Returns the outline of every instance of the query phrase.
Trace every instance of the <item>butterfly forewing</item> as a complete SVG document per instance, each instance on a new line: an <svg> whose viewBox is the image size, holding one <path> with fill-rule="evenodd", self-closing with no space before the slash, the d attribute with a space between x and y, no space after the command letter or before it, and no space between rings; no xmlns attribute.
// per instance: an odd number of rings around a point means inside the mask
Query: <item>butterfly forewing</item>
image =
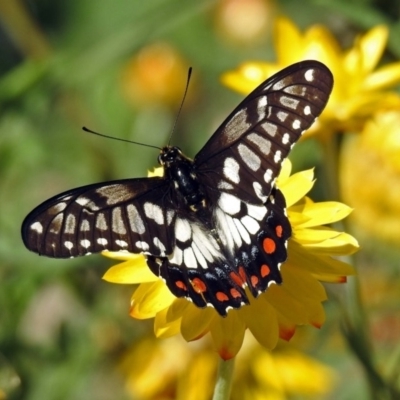
<svg viewBox="0 0 400 400"><path fill-rule="evenodd" d="M26 218L22 227L22 237L27 248L41 255L59 258L75 257L106 250L114 251L125 250L138 253L143 252L159 256L164 256L172 251L174 240L174 230L170 228L174 224L175 212L171 207L166 181L161 178L140 178L107 183L103 183L86 186L63 193L47 201L32 211Z"/></svg>
<svg viewBox="0 0 400 400"><path fill-rule="evenodd" d="M248 292L256 297L274 283L281 283L280 266L287 258L287 241L291 235L291 228L285 209L285 199L275 184L283 161L304 131L310 127L326 105L333 85L332 73L318 61L305 61L290 66L267 80L257 88L231 113L192 161L183 155L177 147L169 146L162 149L159 160L164 167L164 177L133 179L95 184L68 191L45 202L27 216L22 227L22 236L27 249L51 257L66 258L107 250L143 253L151 270L165 281L171 292L178 297L185 297L199 307L213 306L220 315L225 316L230 308L238 308L249 303Z"/></svg>
<svg viewBox="0 0 400 400"><path fill-rule="evenodd" d="M201 177L211 188L218 184L218 189L236 194L241 198L250 202L265 202L281 169L281 164L303 132L309 128L326 105L333 85L333 77L328 68L316 61L305 61L288 67L256 88L230 115L221 125L195 158L199 174L205 174Z"/></svg>

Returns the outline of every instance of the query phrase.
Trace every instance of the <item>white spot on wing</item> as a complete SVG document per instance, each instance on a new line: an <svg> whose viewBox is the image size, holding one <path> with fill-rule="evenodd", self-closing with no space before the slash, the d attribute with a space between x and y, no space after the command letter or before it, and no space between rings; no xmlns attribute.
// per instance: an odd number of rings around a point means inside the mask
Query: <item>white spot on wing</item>
<svg viewBox="0 0 400 400"><path fill-rule="evenodd" d="M171 257L169 258L169 262L175 264L179 266L182 264L183 258L183 253L181 249L177 247L175 247L174 251Z"/></svg>
<svg viewBox="0 0 400 400"><path fill-rule="evenodd" d="M200 250L196 244L197 243L192 243L192 248L197 261L201 266L203 269L207 269L208 268L208 264L206 260Z"/></svg>
<svg viewBox="0 0 400 400"><path fill-rule="evenodd" d="M238 231L240 236L245 243L250 244L251 242L251 238L248 232L244 227L242 223L237 219L233 219L233 221Z"/></svg>
<svg viewBox="0 0 400 400"><path fill-rule="evenodd" d="M162 210L158 205L147 202L144 205L144 210L147 217L154 220L157 224L162 225L164 224L164 218Z"/></svg>
<svg viewBox="0 0 400 400"><path fill-rule="evenodd" d="M165 251L166 249L164 245L160 240L159 238L155 237L154 236L153 241L154 245L160 249L162 257L164 254L165 256Z"/></svg>
<svg viewBox="0 0 400 400"><path fill-rule="evenodd" d="M68 234L72 234L75 233L76 225L76 219L74 215L72 214L68 214L66 217L65 228L64 233Z"/></svg>
<svg viewBox="0 0 400 400"><path fill-rule="evenodd" d="M254 235L255 234L260 230L260 226L258 222L253 218L249 216L245 216L241 218L241 221L245 227L249 232L249 233Z"/></svg>
<svg viewBox="0 0 400 400"><path fill-rule="evenodd" d="M89 198L83 197L79 197L77 198L76 198L75 202L82 206L84 206L88 204L91 200Z"/></svg>
<svg viewBox="0 0 400 400"><path fill-rule="evenodd" d="M116 207L112 209L112 228L113 232L119 234L124 235L126 234L126 230L123 218L122 217L122 211L121 207Z"/></svg>
<svg viewBox="0 0 400 400"><path fill-rule="evenodd" d="M185 265L188 268L197 268L197 263L196 258L193 251L191 247L187 248L183 251L183 257Z"/></svg>
<svg viewBox="0 0 400 400"><path fill-rule="evenodd" d="M88 220L84 219L83 221L82 219L80 230L83 231L90 231L90 225Z"/></svg>
<svg viewBox="0 0 400 400"><path fill-rule="evenodd" d="M96 228L97 228L104 231L104 230L108 230L107 222L106 221L105 216L103 213L99 213L97 216L96 221Z"/></svg>
<svg viewBox="0 0 400 400"><path fill-rule="evenodd" d="M256 133L252 133L248 135L246 139L258 146L258 147L264 155L268 155L270 152L271 146L271 142L267 139Z"/></svg>
<svg viewBox="0 0 400 400"><path fill-rule="evenodd" d="M267 213L267 208L264 206L258 206L250 204L246 204L247 208L248 215L254 218L259 221L263 220L263 219Z"/></svg>
<svg viewBox="0 0 400 400"><path fill-rule="evenodd" d="M270 122L266 122L262 124L261 125L261 126L267 134L268 134L273 137L275 136L278 128L277 125Z"/></svg>
<svg viewBox="0 0 400 400"><path fill-rule="evenodd" d="M89 248L91 244L91 242L89 241L90 240L84 239L80 241L81 246L85 248Z"/></svg>
<svg viewBox="0 0 400 400"><path fill-rule="evenodd" d="M271 169L267 169L264 175L264 179L266 183L270 183L273 177L273 171Z"/></svg>
<svg viewBox="0 0 400 400"><path fill-rule="evenodd" d="M71 250L74 246L72 242L70 241L66 241L65 240L64 245L68 250Z"/></svg>
<svg viewBox="0 0 400 400"><path fill-rule="evenodd" d="M280 162L282 158L282 154L280 150L278 150L277 152L276 150L274 157L274 161L275 163L279 163Z"/></svg>
<svg viewBox="0 0 400 400"><path fill-rule="evenodd" d="M286 107L291 109L296 110L299 103L299 100L287 96L281 95L279 99L280 103Z"/></svg>
<svg viewBox="0 0 400 400"><path fill-rule="evenodd" d="M224 193L222 193L218 201L219 206L224 212L228 214L233 215L237 214L240 210L241 206L241 201L236 197L230 194Z"/></svg>
<svg viewBox="0 0 400 400"><path fill-rule="evenodd" d="M304 75L305 79L309 82L312 82L314 79L314 70L312 69L310 69L306 71Z"/></svg>
<svg viewBox="0 0 400 400"><path fill-rule="evenodd" d="M103 238L98 238L97 241L98 244L104 246L106 246L108 243L107 239Z"/></svg>
<svg viewBox="0 0 400 400"><path fill-rule="evenodd" d="M257 154L253 152L250 148L243 144L239 144L238 149L238 151L243 161L251 170L256 171L260 168L261 164L261 160Z"/></svg>
<svg viewBox="0 0 400 400"><path fill-rule="evenodd" d="M267 198L268 197L264 195L262 187L259 182L253 182L253 188L257 197L261 199L264 203L265 202Z"/></svg>
<svg viewBox="0 0 400 400"><path fill-rule="evenodd" d="M297 130L298 129L301 127L301 123L300 120L297 119L293 121L292 125L293 129Z"/></svg>
<svg viewBox="0 0 400 400"><path fill-rule="evenodd" d="M130 227L131 231L139 234L143 234L145 232L145 228L144 223L137 209L134 205L130 204L126 207L126 208Z"/></svg>
<svg viewBox="0 0 400 400"><path fill-rule="evenodd" d="M176 239L182 242L186 242L187 241L191 238L192 234L191 228L189 222L185 219L180 219L179 217L176 221L175 226L175 233Z"/></svg>
<svg viewBox="0 0 400 400"><path fill-rule="evenodd" d="M224 162L223 173L226 178L235 183L239 183L240 181L239 170L239 166L238 162L234 159L230 157L227 157Z"/></svg>
<svg viewBox="0 0 400 400"><path fill-rule="evenodd" d="M282 138L282 142L284 145L288 144L290 139L290 135L287 133L285 133Z"/></svg>
<svg viewBox="0 0 400 400"><path fill-rule="evenodd" d="M115 242L118 246L123 247L128 247L128 243L126 241L117 239L116 241L115 239Z"/></svg>
<svg viewBox="0 0 400 400"><path fill-rule="evenodd" d="M310 105L309 107L308 105L304 107L304 113L305 115L309 115L311 114L311 110Z"/></svg>
<svg viewBox="0 0 400 400"><path fill-rule="evenodd" d="M148 243L147 243L143 241L137 241L135 244L137 248L143 251L147 251L149 250L149 246Z"/></svg>
<svg viewBox="0 0 400 400"><path fill-rule="evenodd" d="M226 125L223 132L226 139L226 144L232 143L240 137L251 125L250 123L246 121L247 117L247 109L242 109L238 111Z"/></svg>
<svg viewBox="0 0 400 400"><path fill-rule="evenodd" d="M284 122L288 116L289 115L288 113L283 111L279 111L277 114L278 119L282 122Z"/></svg>
<svg viewBox="0 0 400 400"><path fill-rule="evenodd" d="M32 224L31 224L30 228L35 231L41 234L42 232L43 234L43 227L41 223L40 222L36 222Z"/></svg>

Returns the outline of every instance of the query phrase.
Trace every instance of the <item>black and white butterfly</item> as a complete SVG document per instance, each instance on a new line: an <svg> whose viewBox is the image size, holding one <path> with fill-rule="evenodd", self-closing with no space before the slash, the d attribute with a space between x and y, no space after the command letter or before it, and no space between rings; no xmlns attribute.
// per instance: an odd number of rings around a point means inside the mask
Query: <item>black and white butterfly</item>
<svg viewBox="0 0 400 400"><path fill-rule="evenodd" d="M158 160L164 171L164 177L130 179L94 184L70 190L47 200L28 215L22 224L22 238L27 248L41 255L58 258L66 258L85 255L105 250L143 253L152 272L163 279L172 293L178 297L185 297L199 307L212 306L223 317L230 308L238 308L249 303L246 286L255 298L273 283L281 283L280 266L287 258L286 243L291 234L291 227L286 214L284 197L275 184L283 161L304 131L310 127L326 105L333 85L333 77L328 68L318 61L303 61L287 67L261 84L229 115L192 161L178 147L168 146L161 149Z"/></svg>

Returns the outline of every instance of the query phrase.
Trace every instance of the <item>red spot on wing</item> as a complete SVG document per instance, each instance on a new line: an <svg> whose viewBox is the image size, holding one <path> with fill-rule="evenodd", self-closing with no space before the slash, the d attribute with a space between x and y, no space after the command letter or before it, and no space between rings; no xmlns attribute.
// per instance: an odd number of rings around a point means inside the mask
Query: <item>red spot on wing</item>
<svg viewBox="0 0 400 400"><path fill-rule="evenodd" d="M283 229L282 225L278 225L277 227L276 225L275 232L276 230L276 235L280 238L282 237L283 233Z"/></svg>
<svg viewBox="0 0 400 400"><path fill-rule="evenodd" d="M270 267L269 269L268 265L264 264L261 267L260 272L262 277L265 277L269 275L270 273Z"/></svg>
<svg viewBox="0 0 400 400"><path fill-rule="evenodd" d="M246 272L244 268L245 267L240 266L238 270L239 274L242 279L243 283L247 281L247 277Z"/></svg>
<svg viewBox="0 0 400 400"><path fill-rule="evenodd" d="M276 244L274 240L270 238L265 238L263 241L263 247L264 251L268 254L271 254L275 252L276 248Z"/></svg>
<svg viewBox="0 0 400 400"><path fill-rule="evenodd" d="M176 281L175 284L178 288L183 290L187 291L187 288L184 282L182 281Z"/></svg>
<svg viewBox="0 0 400 400"><path fill-rule="evenodd" d="M230 277L237 285L242 287L245 283L245 280L243 280L242 276L234 272L231 272L230 275ZM240 268L242 268L241 266Z"/></svg>
<svg viewBox="0 0 400 400"><path fill-rule="evenodd" d="M217 292L216 295L217 300L221 302L226 301L230 300L229 299L229 297L223 292Z"/></svg>
<svg viewBox="0 0 400 400"><path fill-rule="evenodd" d="M230 293L233 298L237 298L242 297L242 296L238 290L234 288L233 287L230 291Z"/></svg>
<svg viewBox="0 0 400 400"><path fill-rule="evenodd" d="M199 278L194 278L191 282L193 288L196 292L200 294L201 293L205 292L207 289L206 284Z"/></svg>
<svg viewBox="0 0 400 400"><path fill-rule="evenodd" d="M253 287L256 287L259 281L259 278L257 276L253 275L252 277L251 275L250 281L251 279L251 283Z"/></svg>

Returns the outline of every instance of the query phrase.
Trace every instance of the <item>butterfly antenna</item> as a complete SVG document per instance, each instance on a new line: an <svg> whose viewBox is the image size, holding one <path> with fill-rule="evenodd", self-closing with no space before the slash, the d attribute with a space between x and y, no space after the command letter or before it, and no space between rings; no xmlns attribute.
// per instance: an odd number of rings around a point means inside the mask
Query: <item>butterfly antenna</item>
<svg viewBox="0 0 400 400"><path fill-rule="evenodd" d="M187 94L191 77L192 71L192 67L189 67L187 78L186 85L182 100L176 117L170 134L168 142L168 145L170 145L170 142L178 120L182 110Z"/></svg>
<svg viewBox="0 0 400 400"><path fill-rule="evenodd" d="M85 127L82 127L82 130L89 133L102 137L120 141L147 147L156 149L161 150L159 147L142 143L129 140L121 138L110 136L96 132Z"/></svg>

